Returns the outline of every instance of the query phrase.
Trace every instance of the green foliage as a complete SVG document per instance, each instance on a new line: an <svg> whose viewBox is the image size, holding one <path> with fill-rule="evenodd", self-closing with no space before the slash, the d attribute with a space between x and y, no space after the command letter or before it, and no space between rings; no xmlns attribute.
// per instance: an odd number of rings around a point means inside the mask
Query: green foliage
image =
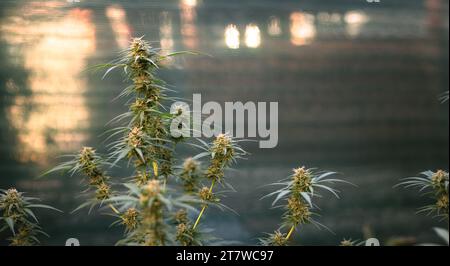
<svg viewBox="0 0 450 266"><path fill-rule="evenodd" d="M443 170L438 170L435 172L428 170L419 174L419 176L404 178L403 181L395 186L402 186L406 188L416 188L424 195L430 197L435 203L420 207L418 213L424 213L428 215L433 215L434 218L439 218L441 221L446 220L448 225L449 213L449 173ZM444 241L447 246L449 245L449 234L448 229L434 227L433 229L439 238ZM421 245L439 245L437 244L426 243Z"/></svg>
<svg viewBox="0 0 450 266"><path fill-rule="evenodd" d="M157 78L157 71L164 66L164 61L173 56L193 53L187 52L178 52L166 55L161 55L159 49L151 47L149 43L141 38L133 38L129 47L120 53L120 57L107 64L95 66L93 70L105 69L104 78L115 70L122 70L126 81L132 83L122 91L117 98L126 98L128 111L115 117L110 123L118 126L106 132L108 153L105 157L98 155L93 148L84 147L79 154L71 156L70 160L56 167L48 172L63 171L84 176L88 187L84 192L87 200L75 210L90 206L90 210L97 206L103 207L108 206L116 220L113 224L124 226L124 237L116 244L123 245L148 245L152 246L171 245L202 245L218 240L210 236L211 230L198 227L207 206L213 205L223 209L230 209L220 202L220 194L213 191L216 183L230 187L224 180L226 169L246 152L238 146L238 141L225 134L217 136L210 144L196 138L196 144L182 137L174 138L169 131L171 123L186 110L177 107L174 112L169 112L168 104L177 99L168 96L169 90L164 81ZM202 151L201 153L184 161L182 165L176 166L175 150L177 145L184 142ZM120 178L111 178L104 169L116 165L124 161L133 172L131 176ZM183 219L174 219L175 213L186 213ZM197 215L195 223L190 219ZM200 165L209 165L205 170ZM180 182L183 190L177 189ZM111 180L118 180L115 185Z"/></svg>
<svg viewBox="0 0 450 266"><path fill-rule="evenodd" d="M75 210L90 206L90 210L97 206L104 208L108 206L116 220L113 224L124 226L124 237L116 243L122 245L148 245L152 246L173 245L181 245L186 246L224 243L211 236L211 230L201 226L201 220L210 205L225 210L233 210L221 203L223 193L235 190L228 182L226 171L247 154L240 146L241 140L237 140L226 134L221 134L208 143L198 138L189 139L172 137L169 131L171 123L186 111L181 107L169 112L168 104L177 100L168 96L169 90L163 80L157 78L157 71L164 66L164 61L170 57L187 53L181 52L163 55L142 38L134 38L129 47L120 53L120 57L110 63L96 66L92 69L97 70L106 69L103 78L116 70L120 70L130 84L119 94L118 98L126 98L128 111L110 121L118 126L106 132L109 150L106 156L99 156L93 148L85 147L78 154L70 156L70 160L56 167L48 172L66 171L72 175L83 175L88 187L84 192L87 201ZM274 233L260 240L262 245L287 245L292 234L298 226L311 223L320 228L327 228L315 220L317 207L314 203L315 198L321 196L319 191L328 191L338 198L338 191L332 186L346 181L333 177L338 173L302 168L296 168L291 176L271 185L282 187L266 196L274 197L273 206L284 208L281 227ZM199 150L199 154L184 160L179 166L175 154L176 146L181 143L185 143ZM132 168L132 175L122 178L113 178L104 170L121 162ZM286 227L291 228L287 235L281 232ZM116 185L111 180L117 180Z"/></svg>
<svg viewBox="0 0 450 266"><path fill-rule="evenodd" d="M403 186L406 188L416 188L420 192L434 200L434 204L427 205L419 209L418 213L425 213L428 215L433 214L437 217L448 220L449 214L449 196L448 192L449 182L449 176L448 172L441 170L435 172L427 170L427 171L421 172L419 176L413 177L404 178L402 182L396 186Z"/></svg>
<svg viewBox="0 0 450 266"><path fill-rule="evenodd" d="M269 245L282 246L287 245L290 238L299 225L312 224L319 228L326 228L324 225L316 221L314 217L319 215L314 211L319 209L314 202L315 198L321 197L320 191L326 191L331 193L337 198L339 198L338 191L333 186L338 183L349 183L341 179L333 178L339 173L322 171L312 168L308 169L304 167L293 169L293 174L287 178L271 184L268 186L282 186L279 189L266 195L262 198L271 197L276 197L273 201L272 206L276 208L281 208L285 211L282 217L282 223L279 229L272 234L268 234L263 238L259 240L262 245ZM285 235L280 231L285 228L290 228L289 232Z"/></svg>
<svg viewBox="0 0 450 266"><path fill-rule="evenodd" d="M190 204L196 203L194 198L184 195L177 195L177 193L163 184L161 180L153 179L143 186L130 183L125 184L129 191L128 195L121 195L111 198L106 202L115 204L121 215L117 215L118 220L115 222L125 225L126 229L125 238L117 244L136 245L149 245L153 246L170 245L175 245L174 229L169 218L164 214L173 212L176 209L187 209L195 212L196 210Z"/></svg>
<svg viewBox="0 0 450 266"><path fill-rule="evenodd" d="M11 246L32 246L40 243L38 236L42 235L49 236L42 230L37 217L34 213L36 209L49 209L58 211L58 210L50 206L38 203L40 199L24 196L24 192L18 192L16 189L13 188L6 190L0 189L0 233L8 229L11 231L12 236L9 240Z"/></svg>

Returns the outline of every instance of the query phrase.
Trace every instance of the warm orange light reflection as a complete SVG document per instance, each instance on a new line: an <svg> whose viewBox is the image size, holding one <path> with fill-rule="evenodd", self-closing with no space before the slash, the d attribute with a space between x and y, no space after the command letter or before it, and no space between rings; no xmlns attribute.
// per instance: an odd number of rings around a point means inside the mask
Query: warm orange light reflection
<svg viewBox="0 0 450 266"><path fill-rule="evenodd" d="M238 49L240 45L240 35L239 31L235 25L231 24L225 28L225 42L228 48L233 49Z"/></svg>
<svg viewBox="0 0 450 266"><path fill-rule="evenodd" d="M255 48L259 47L261 43L261 39L260 30L258 26L254 24L250 24L246 26L245 33L245 42L247 47L251 48Z"/></svg>
<svg viewBox="0 0 450 266"><path fill-rule="evenodd" d="M86 80L78 75L86 66L85 59L95 51L95 28L92 22L92 11L77 8L63 13L58 17L46 16L41 20L34 20L35 11L28 13L23 11L30 7L25 5L25 8L17 10L18 15L7 18L0 29L1 34L11 47L20 47L16 56L23 56L24 67L30 74L28 82L31 96L16 96L13 104L7 111L8 118L17 131L19 159L23 161L32 161L38 163L45 163L53 148L64 151L78 149L88 136L79 129L87 128L90 117L83 94L86 87ZM48 13L57 13L58 9L54 11Z"/></svg>
<svg viewBox="0 0 450 266"><path fill-rule="evenodd" d="M290 18L290 22L291 44L298 46L305 45L311 43L314 39L316 35L316 30L314 22L315 19L313 15L302 12L292 12Z"/></svg>
<svg viewBox="0 0 450 266"><path fill-rule="evenodd" d="M364 12L360 11L350 11L346 13L344 17L344 21L346 22L346 30L347 34L353 37L359 35L364 24L368 22L369 21L369 17Z"/></svg>
<svg viewBox="0 0 450 266"><path fill-rule="evenodd" d="M198 45L196 21L196 15L197 17L196 9L197 1L193 0L180 0L180 6L181 32L183 44L186 48L191 49L197 49Z"/></svg>
<svg viewBox="0 0 450 266"><path fill-rule="evenodd" d="M172 20L170 13L166 11L165 11L161 13L160 18L160 45L163 53L169 53L173 51L174 45L173 35Z"/></svg>
<svg viewBox="0 0 450 266"><path fill-rule="evenodd" d="M192 7L198 6L197 5L197 0L181 0L181 4L185 6Z"/></svg>
<svg viewBox="0 0 450 266"><path fill-rule="evenodd" d="M108 19L112 28L117 45L121 48L125 48L128 46L131 35L131 31L129 26L126 20L126 13L124 9L119 5L112 5L107 7L105 12Z"/></svg>

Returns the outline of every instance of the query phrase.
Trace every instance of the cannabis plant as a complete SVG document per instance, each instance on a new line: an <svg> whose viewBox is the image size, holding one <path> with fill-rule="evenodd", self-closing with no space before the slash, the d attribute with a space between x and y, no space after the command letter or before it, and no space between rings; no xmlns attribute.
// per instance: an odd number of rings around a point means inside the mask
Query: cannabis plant
<svg viewBox="0 0 450 266"><path fill-rule="evenodd" d="M439 219L440 221L445 220L448 226L449 212L449 173L442 170L437 170L436 172L428 171L421 172L419 176L404 178L402 182L396 186L403 186L407 188L416 188L425 195L429 197L433 200L433 203L422 207L419 209L418 213L425 213ZM449 233L448 229L434 227L433 229L439 238L440 238L445 242L448 247L449 244ZM435 244L422 244L425 245L437 245Z"/></svg>
<svg viewBox="0 0 450 266"><path fill-rule="evenodd" d="M90 147L83 147L78 154L64 156L71 159L55 167L46 173L45 174L64 170L72 176L76 174L81 174L85 177L83 181L86 185L86 189L80 193L86 197L86 202L73 211L89 206L91 209L97 205L103 203L103 201L111 197L113 193L110 178L104 169L112 165L105 160L98 154L94 148ZM109 206L116 212L118 211L111 205Z"/></svg>
<svg viewBox="0 0 450 266"><path fill-rule="evenodd" d="M417 176L404 178L402 182L394 187L402 186L406 188L415 188L425 195L429 197L433 200L433 203L422 207L419 209L418 213L425 213L428 215L434 215L434 218L439 218L441 221L446 220L448 226L449 212L449 172L442 170L438 170L435 172L428 170L421 173ZM433 228L437 235L448 244L448 240L449 234L448 229L438 228ZM449 91L445 91L439 98L442 104L448 102L449 98Z"/></svg>
<svg viewBox="0 0 450 266"><path fill-rule="evenodd" d="M273 233L267 235L259 240L262 245L281 246L287 246L296 229L300 226L308 224L312 224L319 228L325 228L327 227L320 223L314 218L319 215L316 211L319 207L314 203L316 198L321 196L320 191L326 191L332 193L337 199L339 191L332 186L338 183L349 183L341 179L333 178L339 173L323 171L313 168L300 167L293 170L293 174L287 178L271 184L270 186L282 187L262 198L275 197L273 201L272 206L276 208L282 208L284 211L280 228ZM283 230L287 230L287 233L283 233Z"/></svg>
<svg viewBox="0 0 450 266"><path fill-rule="evenodd" d="M14 188L6 190L0 189L0 233L8 229L8 227L12 235L9 239L11 246L29 246L39 244L39 235L43 235L48 236L42 229L34 212L37 209L50 209L58 211L57 209L47 205L40 204L38 198L30 197L25 196L23 192L19 192Z"/></svg>
<svg viewBox="0 0 450 266"><path fill-rule="evenodd" d="M430 197L434 201L433 203L420 208L418 212L421 213L432 214L439 218L448 220L449 214L449 196L448 192L449 180L449 175L447 171L439 170L435 172L431 171L426 171L422 172L419 176L413 177L404 178L402 182L397 186L403 186L407 188L416 188L425 195Z"/></svg>
<svg viewBox="0 0 450 266"><path fill-rule="evenodd" d="M108 146L108 154L100 155L92 147L83 147L78 154L70 156L70 160L50 170L52 172L64 170L71 174L83 176L87 187L84 193L87 200L75 210L98 207L103 210L109 208L112 216L116 217L115 225L124 226L124 237L117 243L125 245L202 245L214 240L209 234L211 230L198 226L208 206L216 206L223 209L228 208L220 202L220 193L214 192L218 184L226 188L225 170L245 153L236 140L226 134L220 134L209 144L198 138L192 140L182 136L174 137L170 131L173 122L178 127L191 127L180 122L179 117L190 114L180 105L170 109L168 105L177 99L169 96L169 90L165 82L156 76L158 70L163 67L166 60L174 56L191 52L178 52L164 55L142 38L134 38L127 49L121 52L119 58L107 64L95 66L94 70L106 69L103 78L116 69L121 69L126 81L130 83L116 98L126 98L128 111L114 118L110 123L117 125L114 129L106 131ZM175 149L182 142L201 150L200 154L188 158L179 166L175 156ZM132 175L120 179L110 177L108 170L122 161L132 170Z"/></svg>
<svg viewBox="0 0 450 266"><path fill-rule="evenodd" d="M198 225L202 216L209 205L214 205L220 208L227 208L226 206L220 203L220 198L213 192L216 184L222 185L232 189L232 186L226 181L225 174L225 170L239 159L243 157L246 153L238 144L239 141L235 140L227 134L219 134L212 143L208 144L201 141L202 146L198 146L204 151L196 156L197 159L204 157L209 158L209 165L203 175L206 182L210 182L210 187L204 186L204 182L201 182L201 187L198 193L198 197L202 203L201 211L196 220L193 226L194 230Z"/></svg>

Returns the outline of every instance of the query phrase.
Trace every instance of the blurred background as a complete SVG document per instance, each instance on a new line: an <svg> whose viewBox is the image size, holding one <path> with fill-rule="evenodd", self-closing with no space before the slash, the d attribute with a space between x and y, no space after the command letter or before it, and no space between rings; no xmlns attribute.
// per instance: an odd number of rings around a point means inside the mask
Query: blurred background
<svg viewBox="0 0 450 266"><path fill-rule="evenodd" d="M438 97L449 88L449 2L445 0L382 0L378 3L362 0L284 0L217 0L143 1L69 0L41 1L1 0L0 5L0 188L16 187L42 198L45 203L64 210L63 214L40 211L41 222L51 237L42 241L48 245L64 245L66 238L77 237L83 245L113 245L123 233L120 228L108 228L113 218L85 211L69 214L82 200L77 196L83 188L78 178L59 176L35 179L43 172L59 162L58 156L76 152L84 145L94 146L101 152L106 152L100 135L111 118L126 110L123 102L111 100L125 87L119 74L101 81L101 74L85 74L86 67L111 60L127 45L130 38L143 35L166 52L178 50L197 50L213 56L189 56L178 59L159 75L174 86L182 97L191 98L193 93L201 93L204 101L279 101L279 143L276 148L260 150L255 142L245 146L252 156L238 164L239 171L230 173L229 179L238 192L228 195L224 202L240 214L236 215L210 209L204 221L207 226L215 228L217 234L226 240L237 240L244 244L255 244L263 232L272 232L280 221L280 210L270 209L271 200L259 200L268 190L260 186L288 176L293 168L304 165L343 172L358 188L342 186L342 200L326 197L318 203L322 208L320 221L332 229L335 234L309 226L301 228L295 241L302 245L337 245L343 238L364 239L369 236L377 237L384 244L399 240L409 242L440 242L431 230L433 226L447 226L431 218L415 214L416 209L428 202L416 192L392 188L400 178L413 175L424 170L448 169L449 155L449 105L439 103ZM115 176L126 176L131 169L121 168L110 173Z"/></svg>

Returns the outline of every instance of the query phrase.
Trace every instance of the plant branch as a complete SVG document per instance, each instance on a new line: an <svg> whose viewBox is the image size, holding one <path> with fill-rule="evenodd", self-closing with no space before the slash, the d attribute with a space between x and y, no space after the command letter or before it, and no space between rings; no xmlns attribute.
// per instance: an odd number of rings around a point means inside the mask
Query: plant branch
<svg viewBox="0 0 450 266"><path fill-rule="evenodd" d="M286 237L286 241L289 240L294 231L296 226L294 224L290 229L290 230L287 235Z"/></svg>
<svg viewBox="0 0 450 266"><path fill-rule="evenodd" d="M198 225L202 216L204 213L208 205L205 204L202 209L198 216L196 221L193 227L193 229L197 229L196 228ZM210 187L209 192L212 193L212 191L215 185L215 180L214 178Z"/></svg>

